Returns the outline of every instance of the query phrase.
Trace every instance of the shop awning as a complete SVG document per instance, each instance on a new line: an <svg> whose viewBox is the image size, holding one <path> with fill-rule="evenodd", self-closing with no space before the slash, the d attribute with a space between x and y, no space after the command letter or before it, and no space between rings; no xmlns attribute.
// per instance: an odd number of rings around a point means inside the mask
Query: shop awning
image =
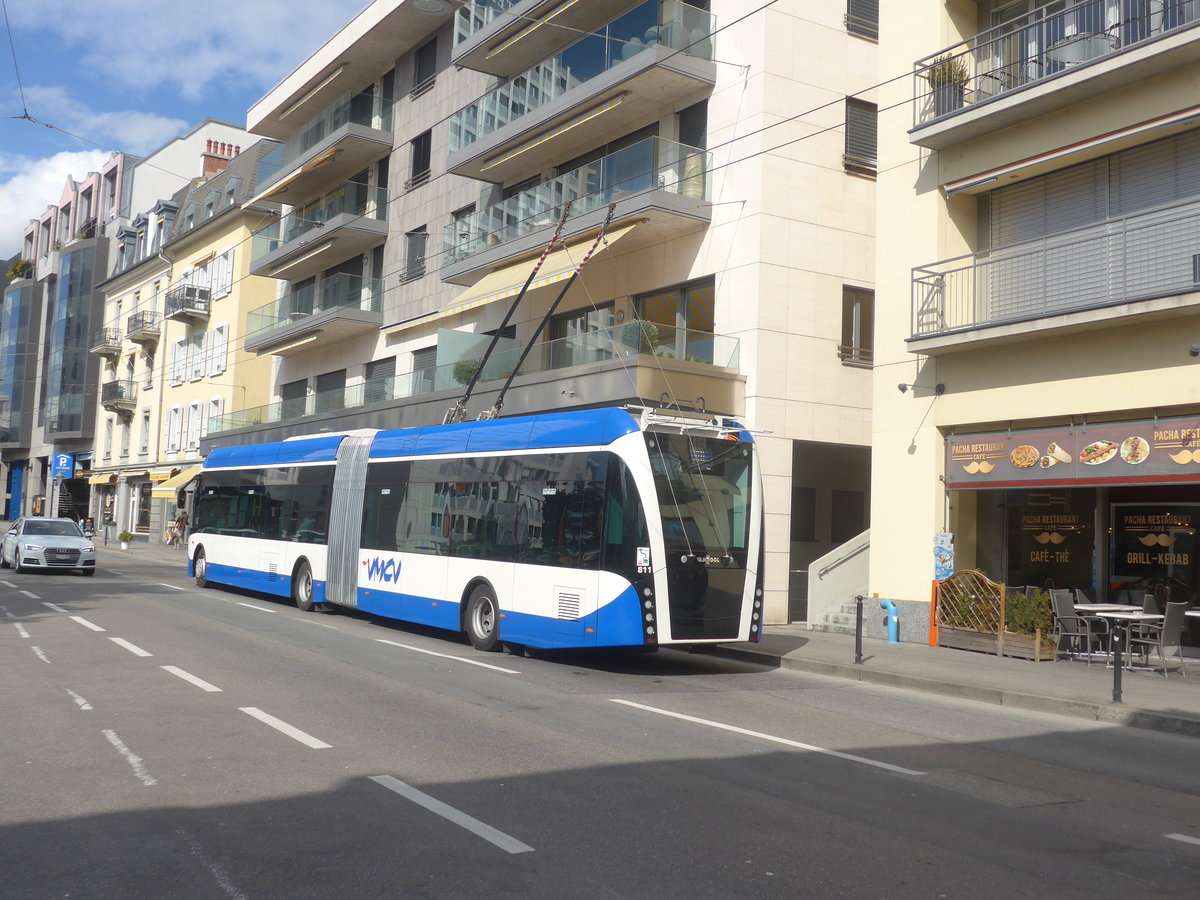
<svg viewBox="0 0 1200 900"><path fill-rule="evenodd" d="M165 481L172 477L179 469L174 468L163 468L149 471L149 480L153 482L158 482Z"/></svg>
<svg viewBox="0 0 1200 900"><path fill-rule="evenodd" d="M394 334L407 329L439 320L503 299L518 295L536 260L526 260L494 271L456 297L449 307L384 329L384 334ZM537 276L528 287L532 290L566 280L570 276L594 240L594 236L552 252L546 258ZM596 252L601 252L638 226L640 221L607 232Z"/></svg>
<svg viewBox="0 0 1200 900"><path fill-rule="evenodd" d="M167 480L157 484L151 491L152 497L163 499L174 499L178 491L194 479L202 471L202 466L197 465L188 468Z"/></svg>
<svg viewBox="0 0 1200 900"><path fill-rule="evenodd" d="M148 474L148 470L135 470L133 471L121 472L120 475L124 476L127 480L130 479L145 478Z"/></svg>
<svg viewBox="0 0 1200 900"><path fill-rule="evenodd" d="M98 474L90 476L87 482L92 485L106 484L110 484L114 483L116 477L115 473L107 473L103 474Z"/></svg>

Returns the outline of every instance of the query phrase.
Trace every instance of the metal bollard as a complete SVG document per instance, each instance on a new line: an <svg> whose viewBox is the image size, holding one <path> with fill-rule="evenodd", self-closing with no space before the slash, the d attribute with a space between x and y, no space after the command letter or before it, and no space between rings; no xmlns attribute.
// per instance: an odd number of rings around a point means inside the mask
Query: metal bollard
<svg viewBox="0 0 1200 900"><path fill-rule="evenodd" d="M1116 704L1122 704L1122 684L1123 650L1126 644L1127 627L1126 623L1116 622L1112 633L1113 665L1114 676L1112 693L1113 697L1112 702Z"/></svg>
<svg viewBox="0 0 1200 900"><path fill-rule="evenodd" d="M892 644L899 643L898 632L898 612L894 603L890 600L880 600L880 606L887 611L887 643Z"/></svg>
<svg viewBox="0 0 1200 900"><path fill-rule="evenodd" d="M864 598L862 595L856 595L856 630L855 653L855 664L860 666L863 662L862 649L862 641Z"/></svg>

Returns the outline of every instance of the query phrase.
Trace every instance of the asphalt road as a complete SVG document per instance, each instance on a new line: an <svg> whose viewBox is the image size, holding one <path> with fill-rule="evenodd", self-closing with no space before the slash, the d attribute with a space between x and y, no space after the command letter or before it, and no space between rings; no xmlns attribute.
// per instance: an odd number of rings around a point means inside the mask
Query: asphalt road
<svg viewBox="0 0 1200 900"><path fill-rule="evenodd" d="M643 656L544 654L533 658L479 653L450 634L397 626L356 614L305 614L281 602L249 594L197 589L177 566L130 558L115 574L106 553L96 577L0 573L0 898L544 897L549 898L909 897L1194 897L1200 894L1200 772L1193 739L1000 709L673 651Z"/></svg>

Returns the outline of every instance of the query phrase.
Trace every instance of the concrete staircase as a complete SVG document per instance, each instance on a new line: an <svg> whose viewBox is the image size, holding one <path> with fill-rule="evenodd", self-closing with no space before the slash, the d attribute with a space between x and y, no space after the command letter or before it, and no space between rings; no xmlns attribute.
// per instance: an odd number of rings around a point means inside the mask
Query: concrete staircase
<svg viewBox="0 0 1200 900"><path fill-rule="evenodd" d="M840 634L854 634L856 629L856 602L854 598L848 598L838 606L830 608L820 621L811 622L809 626L810 630L820 632Z"/></svg>

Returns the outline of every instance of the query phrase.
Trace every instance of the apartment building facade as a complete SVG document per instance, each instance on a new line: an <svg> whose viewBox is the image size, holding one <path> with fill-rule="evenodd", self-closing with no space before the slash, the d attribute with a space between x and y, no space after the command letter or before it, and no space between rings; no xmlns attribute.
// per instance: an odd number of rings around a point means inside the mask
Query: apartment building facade
<svg viewBox="0 0 1200 900"><path fill-rule="evenodd" d="M767 621L805 617L803 576L810 560L866 528L869 498L870 366L873 296L874 98L851 95L874 82L876 48L872 3L865 18L793 1L752 14L735 2L489 0L378 0L250 109L247 130L280 143L259 181L259 196L287 206L278 228L260 233L249 271L281 280L278 298L247 323L245 347L273 360L271 403L213 421L200 449L329 430L435 424L459 400L493 338L497 344L465 413L471 418L492 407L523 350L529 351L502 402L504 415L571 407L637 404L735 416L758 432L767 491ZM542 261L512 317L506 315L556 232L559 240Z"/></svg>
<svg viewBox="0 0 1200 900"><path fill-rule="evenodd" d="M101 356L91 352L93 339L104 320L104 293L96 288L112 271L121 231L130 224L131 210L151 207L143 196L168 196L189 180L206 140L232 140L245 132L234 126L208 119L187 134L171 140L144 159L116 153L98 171L66 182L60 199L31 221L23 233L20 257L27 265L4 291L3 321L11 327L0 327L0 371L6 403L0 410L0 461L4 466L8 516L62 514L82 517L89 514L97 406L100 399Z"/></svg>
<svg viewBox="0 0 1200 900"><path fill-rule="evenodd" d="M934 538L953 548L956 569L977 567L1006 584L1077 589L1098 600L1112 600L1124 591L1195 603L1200 579L1195 543L1200 481L1196 464L1200 283L1195 233L1200 197L1200 118L1193 86L1200 69L1200 7L1185 0L1086 0L1067 4L916 0L883 9L883 73L915 73L880 90L880 221L898 223L879 243L871 590L892 598L927 602L935 569Z"/></svg>
<svg viewBox="0 0 1200 900"><path fill-rule="evenodd" d="M208 139L200 156L202 174L148 210L137 214L118 233L113 273L99 285L105 296L104 325L94 333L91 351L103 359L94 456L89 482L93 487L90 510L96 522L111 522L115 528L159 542L176 513L177 488L192 480L200 462L199 443L211 418L267 401L268 362L243 350L241 327L248 313L275 295L275 281L248 275L250 245L255 232L278 219L278 207L253 203L259 162L277 146L268 140L247 147Z"/></svg>

